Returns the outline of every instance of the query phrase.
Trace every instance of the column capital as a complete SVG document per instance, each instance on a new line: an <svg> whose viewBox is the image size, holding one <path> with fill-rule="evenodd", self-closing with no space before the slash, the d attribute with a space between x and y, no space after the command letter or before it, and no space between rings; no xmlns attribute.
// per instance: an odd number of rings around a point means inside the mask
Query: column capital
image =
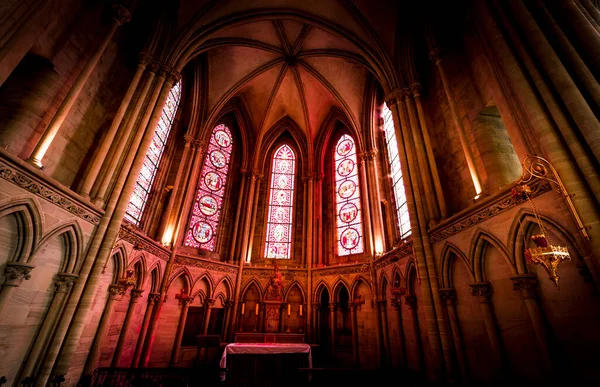
<svg viewBox="0 0 600 387"><path fill-rule="evenodd" d="M510 278L513 282L513 290L520 291L521 295L523 299L536 299L536 289L538 282L538 280L536 276L532 274L524 274L516 276Z"/></svg>
<svg viewBox="0 0 600 387"><path fill-rule="evenodd" d="M313 306L314 309L318 309L322 307L323 306L319 303L314 303Z"/></svg>
<svg viewBox="0 0 600 387"><path fill-rule="evenodd" d="M108 288L109 294L109 299L113 299L116 298L117 295L122 295L124 291L124 289L123 285L117 284L110 284Z"/></svg>
<svg viewBox="0 0 600 387"><path fill-rule="evenodd" d="M407 87L402 89L401 94L403 98L405 101L409 100L412 95L412 93L411 89Z"/></svg>
<svg viewBox="0 0 600 387"><path fill-rule="evenodd" d="M153 305L160 300L160 293L149 293L148 296L148 303L149 305Z"/></svg>
<svg viewBox="0 0 600 387"><path fill-rule="evenodd" d="M210 308L214 305L215 301L216 300L211 298L207 298L204 300L204 304L209 308Z"/></svg>
<svg viewBox="0 0 600 387"><path fill-rule="evenodd" d="M21 262L7 262L4 271L5 281L4 286L19 286L23 280L28 280L32 277L30 276L31 270L36 266Z"/></svg>
<svg viewBox="0 0 600 387"><path fill-rule="evenodd" d="M389 92L384 98L385 102L389 109L390 108L397 103L401 95L401 89L397 88Z"/></svg>
<svg viewBox="0 0 600 387"><path fill-rule="evenodd" d="M478 297L480 303L489 303L492 293L492 288L490 282L480 282L478 283L468 284L471 288L472 294L473 295Z"/></svg>
<svg viewBox="0 0 600 387"><path fill-rule="evenodd" d="M228 300L229 301L225 301L223 305L226 307L224 308L232 308L234 305L234 301Z"/></svg>
<svg viewBox="0 0 600 387"><path fill-rule="evenodd" d="M442 59L441 60L442 49L439 47L434 47L430 50L429 55L430 60L436 64L438 64Z"/></svg>
<svg viewBox="0 0 600 387"><path fill-rule="evenodd" d="M439 291L440 296L443 301L450 305L451 304L456 300L456 290L453 288L440 288Z"/></svg>
<svg viewBox="0 0 600 387"><path fill-rule="evenodd" d="M54 284L56 293L68 293L77 280L78 275L66 273L58 273L55 278Z"/></svg>
<svg viewBox="0 0 600 387"><path fill-rule="evenodd" d="M304 183L307 183L314 180L315 176L313 173L308 173L301 178Z"/></svg>
<svg viewBox="0 0 600 387"><path fill-rule="evenodd" d="M405 295L404 297L405 301L405 305L409 306L407 307L413 310L416 310L417 302L417 297L414 295Z"/></svg>
<svg viewBox="0 0 600 387"><path fill-rule="evenodd" d="M375 159L378 154L378 150L375 148L368 150L359 154L359 159L362 161L371 161Z"/></svg>
<svg viewBox="0 0 600 387"><path fill-rule="evenodd" d="M170 83L172 85L176 84L181 78L181 74L180 73L169 66L164 66L168 68L168 72L166 74L166 82Z"/></svg>
<svg viewBox="0 0 600 387"><path fill-rule="evenodd" d="M264 176L264 174L257 168L252 168L251 172L251 178L254 180L261 180Z"/></svg>
<svg viewBox="0 0 600 387"><path fill-rule="evenodd" d="M144 290L142 289L132 289L131 292L131 297L132 299L136 299L140 298L143 294Z"/></svg>
<svg viewBox="0 0 600 387"><path fill-rule="evenodd" d="M150 54L146 52L140 52L138 55L139 65L143 67L147 67L148 65L152 64L154 60Z"/></svg>
<svg viewBox="0 0 600 387"><path fill-rule="evenodd" d="M123 25L131 20L131 16L130 12L126 8L119 4L113 4L112 7L112 19L116 21L119 25Z"/></svg>
<svg viewBox="0 0 600 387"><path fill-rule="evenodd" d="M420 83L416 82L414 83L412 83L409 88L415 98L421 97L420 96L420 92L422 88L422 86Z"/></svg>

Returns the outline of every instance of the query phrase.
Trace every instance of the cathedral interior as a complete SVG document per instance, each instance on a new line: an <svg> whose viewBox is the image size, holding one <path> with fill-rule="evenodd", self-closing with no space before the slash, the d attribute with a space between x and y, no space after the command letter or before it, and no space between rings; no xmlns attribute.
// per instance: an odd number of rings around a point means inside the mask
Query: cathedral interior
<svg viewBox="0 0 600 387"><path fill-rule="evenodd" d="M286 385L318 375L355 375L340 384L357 385L381 380L374 375L394 375L390 385L555 385L600 386L600 2L596 0L460 0L456 1L330 0L3 0L0 5L0 359L0 386L52 386L125 385L142 374L162 386L153 375L195 375L193 385L234 382L237 363L248 385ZM258 349L302 348L304 356L241 354L224 356L228 349L244 347Z"/></svg>

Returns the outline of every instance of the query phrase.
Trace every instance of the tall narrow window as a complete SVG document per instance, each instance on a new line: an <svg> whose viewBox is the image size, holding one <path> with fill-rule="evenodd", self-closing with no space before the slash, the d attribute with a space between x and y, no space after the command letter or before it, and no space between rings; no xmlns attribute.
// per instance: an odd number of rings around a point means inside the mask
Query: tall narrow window
<svg viewBox="0 0 600 387"><path fill-rule="evenodd" d="M172 87L162 113L151 143L147 153L141 170L137 180L125 214L125 219L137 225L139 225L155 177L166 145L179 104L181 95L181 82L179 82Z"/></svg>
<svg viewBox="0 0 600 387"><path fill-rule="evenodd" d="M398 152L398 146L396 138L392 114L389 108L384 103L382 111L382 115L384 120L384 128L385 138L390 166L393 190L396 208L396 218L400 232L401 239L409 236L411 232L409 216L400 162Z"/></svg>
<svg viewBox="0 0 600 387"><path fill-rule="evenodd" d="M359 188L358 170L355 143L352 137L348 135L343 135L338 141L335 148L334 162L335 166L336 209L337 213L337 237L338 255L342 256L351 254L362 253L364 249L363 244L362 217Z"/></svg>
<svg viewBox="0 0 600 387"><path fill-rule="evenodd" d="M265 250L265 258L289 259L291 255L292 229L294 186L295 166L296 158L292 149L287 145L282 145L275 153L273 158L270 191L269 212Z"/></svg>
<svg viewBox="0 0 600 387"><path fill-rule="evenodd" d="M220 124L214 128L208 146L207 152L201 172L199 185L184 243L184 246L199 247L210 251L214 251L224 193L228 174L233 144L231 133L227 126Z"/></svg>

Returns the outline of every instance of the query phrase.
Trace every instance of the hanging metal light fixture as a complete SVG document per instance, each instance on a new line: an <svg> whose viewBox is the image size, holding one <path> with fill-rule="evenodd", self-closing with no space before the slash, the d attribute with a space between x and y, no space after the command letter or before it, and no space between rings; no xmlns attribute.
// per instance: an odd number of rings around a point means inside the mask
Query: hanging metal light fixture
<svg viewBox="0 0 600 387"><path fill-rule="evenodd" d="M571 258L567 247L556 245L553 244L540 218L537 210L530 196L532 190L527 184L534 178L547 180L556 185L557 191L566 201L569 209L574 217L581 232L586 240L590 240L586 229L578 215L572 202L571 197L566 190L556 171L548 161L538 156L527 156L522 163L523 169L523 174L517 181L516 187L512 189L513 196L517 199L527 199L530 204L540 231L541 232L530 237L536 247L526 248L525 253L526 262L541 265L549 275L549 279L559 288L558 266L562 263L570 260Z"/></svg>

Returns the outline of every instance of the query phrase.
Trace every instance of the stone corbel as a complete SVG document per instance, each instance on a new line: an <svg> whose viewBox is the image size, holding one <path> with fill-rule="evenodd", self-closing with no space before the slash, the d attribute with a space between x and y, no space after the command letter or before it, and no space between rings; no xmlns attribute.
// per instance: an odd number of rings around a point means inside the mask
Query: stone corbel
<svg viewBox="0 0 600 387"><path fill-rule="evenodd" d="M30 276L31 271L36 266L22 262L7 262L6 266L4 270L5 281L4 286L9 286L18 287L24 280L28 280L32 277Z"/></svg>

